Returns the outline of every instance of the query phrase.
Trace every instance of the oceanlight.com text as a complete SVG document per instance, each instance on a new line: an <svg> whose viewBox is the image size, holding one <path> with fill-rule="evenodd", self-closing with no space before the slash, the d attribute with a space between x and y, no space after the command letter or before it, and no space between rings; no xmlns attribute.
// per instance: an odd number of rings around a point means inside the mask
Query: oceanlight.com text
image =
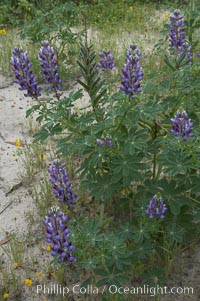
<svg viewBox="0 0 200 301"><path fill-rule="evenodd" d="M158 286L160 285L152 286L148 285L127 287L118 286L114 285L105 285L101 288L91 285L85 286L85 287L78 284L69 287L58 284L47 285L43 284L44 285L36 285L36 294L53 295L60 295L64 296L70 293L81 295L94 295L108 293L106 294L114 295L118 294L121 295L147 295L151 296L162 295L189 295L193 295L194 291L192 287L176 287Z"/></svg>

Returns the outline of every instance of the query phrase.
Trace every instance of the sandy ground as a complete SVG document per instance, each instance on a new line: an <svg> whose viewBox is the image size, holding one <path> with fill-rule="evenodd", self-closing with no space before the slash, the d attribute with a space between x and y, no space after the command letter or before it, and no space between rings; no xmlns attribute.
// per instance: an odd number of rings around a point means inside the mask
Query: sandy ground
<svg viewBox="0 0 200 301"><path fill-rule="evenodd" d="M20 184L19 171L19 162L17 159L17 149L15 145L16 138L23 139L27 132L25 114L26 110L32 105L32 100L23 96L23 93L18 90L18 86L14 84L12 79L6 78L0 75L0 241L4 240L7 233L17 233L18 237L27 235L27 215L31 210L32 214L36 209L33 201L29 193L27 188ZM194 291L194 294L186 295L181 294L162 296L160 300L163 301L168 301L172 300L177 301L188 301L192 300L196 301L200 300L200 247L198 244L192 253L187 251L180 256L174 264L174 268L168 287L193 287ZM22 300L28 301L30 299L26 297ZM153 297L149 297L148 300L154 300Z"/></svg>
<svg viewBox="0 0 200 301"><path fill-rule="evenodd" d="M17 157L17 149L15 145L16 138L23 140L26 132L26 128L24 128L25 120L25 113L28 107L30 107L32 100L24 97L22 93L18 90L18 86L14 84L12 79L5 78L0 74L0 241L5 237L6 233L16 232L21 235L25 234L27 230L26 217L27 212L35 210L34 204L26 188L20 185L19 172L20 169Z"/></svg>

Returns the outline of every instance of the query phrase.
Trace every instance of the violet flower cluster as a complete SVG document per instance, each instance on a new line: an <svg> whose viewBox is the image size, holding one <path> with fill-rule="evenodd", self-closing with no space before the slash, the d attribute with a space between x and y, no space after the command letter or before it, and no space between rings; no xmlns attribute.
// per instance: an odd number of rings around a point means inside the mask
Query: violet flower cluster
<svg viewBox="0 0 200 301"><path fill-rule="evenodd" d="M39 55L39 59L41 66L42 75L45 80L46 80L46 84L50 84L51 88L56 91L61 89L61 80L58 73L58 67L55 55L56 53L54 49L50 46L48 41L43 41L41 44L42 47L40 48Z"/></svg>
<svg viewBox="0 0 200 301"><path fill-rule="evenodd" d="M184 15L181 15L180 11L179 10L175 10L173 14L174 15L170 15L170 22L169 29L170 27L169 40L170 40L169 47L172 49L176 49L178 56L179 58L185 51L187 52L186 55L187 59L189 59L190 64L192 63L192 59L191 46L186 42L185 37L185 32L184 28L185 26Z"/></svg>
<svg viewBox="0 0 200 301"><path fill-rule="evenodd" d="M147 206L147 209L145 210L145 214L148 214L150 219L153 219L155 217L159 217L160 219L164 219L165 217L165 215L164 215L167 210L167 208L163 200L160 196L154 195Z"/></svg>
<svg viewBox="0 0 200 301"><path fill-rule="evenodd" d="M144 73L143 75L142 67L140 66L141 52L135 45L130 45L130 49L128 49L126 56L126 63L123 69L122 70L122 74L121 78L122 80L122 84L120 88L123 91L133 99L135 98L135 93L138 93L142 91L141 87L141 83L140 83L143 78Z"/></svg>
<svg viewBox="0 0 200 301"><path fill-rule="evenodd" d="M58 258L58 262L62 262L71 263L75 261L76 257L72 255L72 253L75 249L75 248L70 241L69 243L70 231L66 224L67 219L68 219L66 215L65 216L63 212L61 212L59 207L55 207L57 208L51 208L48 213L44 220L44 223L46 227L46 232L45 239L46 237L46 242L50 244L51 248L51 254L53 257L57 256Z"/></svg>
<svg viewBox="0 0 200 301"><path fill-rule="evenodd" d="M96 141L99 146L106 146L112 148L110 147L114 147L114 145L112 141L112 137L110 136L106 136L108 137L104 137L100 139L97 139Z"/></svg>
<svg viewBox="0 0 200 301"><path fill-rule="evenodd" d="M65 165L60 162L54 162L48 170L50 174L50 179L49 179L53 186L53 192L56 197L61 203L70 205L74 205L76 200L76 195L72 193L72 185L69 181L69 175L66 170Z"/></svg>
<svg viewBox="0 0 200 301"><path fill-rule="evenodd" d="M14 48L13 53L10 64L12 65L12 69L15 75L16 80L14 81L20 85L19 90L25 90L28 92L23 95L27 97L29 96L32 97L36 99L40 96L41 89L37 84L37 80L36 76L32 73L31 69L30 69L32 65L28 57L28 51L24 52L23 49L19 48Z"/></svg>
<svg viewBox="0 0 200 301"><path fill-rule="evenodd" d="M103 50L99 55L101 59L98 65L97 66L99 69L100 67L103 72L104 72L108 70L109 69L111 70L116 66L114 62L115 60L115 58L111 55L110 50Z"/></svg>
<svg viewBox="0 0 200 301"><path fill-rule="evenodd" d="M175 118L171 118L172 130L171 128L170 133L174 134L176 136L181 136L183 140L183 141L187 141L188 137L193 137L194 135L192 132L192 130L193 122L189 119L188 114L184 111L180 111L177 111L174 117Z"/></svg>

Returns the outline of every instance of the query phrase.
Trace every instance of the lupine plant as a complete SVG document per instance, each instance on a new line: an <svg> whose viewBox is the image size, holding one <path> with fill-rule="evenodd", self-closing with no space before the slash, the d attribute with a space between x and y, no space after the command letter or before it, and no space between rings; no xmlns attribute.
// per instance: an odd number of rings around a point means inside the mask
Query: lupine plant
<svg viewBox="0 0 200 301"><path fill-rule="evenodd" d="M13 51L13 56L11 60L12 69L15 75L16 80L15 81L15 82L20 85L19 90L26 90L26 92L23 96L29 96L36 99L41 95L41 89L37 84L37 79L36 77L30 69L32 65L29 60L27 51L24 52L23 49L19 48L15 48Z"/></svg>
<svg viewBox="0 0 200 301"><path fill-rule="evenodd" d="M104 72L109 69L112 70L115 66L114 60L115 60L113 56L111 55L110 50L103 50L103 51L99 53L100 60L98 65L97 63L97 67L101 69Z"/></svg>
<svg viewBox="0 0 200 301"><path fill-rule="evenodd" d="M171 118L172 127L173 128L169 131L176 136L181 136L183 140L183 141L187 141L188 136L189 137L193 137L194 135L192 132L192 128L193 124L185 111L177 111L174 117L175 118Z"/></svg>
<svg viewBox="0 0 200 301"><path fill-rule="evenodd" d="M39 52L39 58L41 66L42 77L45 79L45 83L48 84L50 84L51 89L57 92L57 90L61 90L61 80L58 73L58 66L55 55L55 50L50 46L48 41L45 41L41 43L41 48Z"/></svg>
<svg viewBox="0 0 200 301"><path fill-rule="evenodd" d="M129 285L137 278L145 280L146 272L152 271L153 278L159 283L168 276L168 267L162 274L153 270L154 265L167 265L166 258L177 250L177 246L189 242L198 236L199 230L197 224L200 220L199 164L199 97L200 93L198 85L199 64L194 61L189 65L190 58L186 58L188 52L194 49L185 48L184 22L181 14L176 10L170 20L169 31L170 47L176 49L175 60L165 60L166 64L160 71L159 78L147 78L142 66L142 52L132 43L124 56L125 63L118 83L109 91L97 68L98 63L93 46L88 44L87 39L80 47L80 57L77 63L80 69L81 77L78 81L88 95L89 103L83 110L75 111L75 101L82 97L82 91L72 92L67 97L59 98L56 102L49 101L45 107L40 104L28 111L28 115L35 111L39 111L39 119L42 123L41 129L35 136L36 140L43 141L52 135L58 138L57 148L61 156L73 158L79 162L78 167L75 171L80 181L80 190L93 199L89 206L98 209L89 217L82 214L69 224L72 234L73 243L76 247L77 262L81 276L89 284L95 284L100 287L107 284ZM68 176L61 165L54 163L49 171L55 195L64 205L75 201L71 189ZM51 234L55 232L51 226L50 240L56 253L62 243L52 242ZM45 223L52 223L52 216L60 224L59 218L51 212ZM66 241L70 249L63 256L74 250ZM59 238L67 239L60 234Z"/></svg>
<svg viewBox="0 0 200 301"><path fill-rule="evenodd" d="M186 24L184 18L184 17L179 10L175 10L173 14L171 16L170 14L170 19L169 30L170 28L169 37L169 51L171 55L175 57L175 60L176 64L174 68L178 69L182 66L186 64L192 64L192 58L193 60L192 51L192 46L188 40L186 40L185 33L185 28ZM167 62L169 66L173 67L170 62L167 56L165 58L166 64Z"/></svg>
<svg viewBox="0 0 200 301"><path fill-rule="evenodd" d="M72 185L69 181L69 175L66 170L65 165L59 162L53 162L53 164L49 167L48 171L50 175L50 179L49 179L51 183L53 188L53 192L56 197L61 203L69 205L75 205L76 195L72 193Z"/></svg>
<svg viewBox="0 0 200 301"><path fill-rule="evenodd" d="M52 252L51 250L51 255L56 258L55 259L56 261L61 262L71 263L75 260L75 256L71 255L75 248L70 241L69 243L70 231L66 224L67 219L68 219L66 215L62 212L61 212L59 207L54 207L56 208L51 208L48 213L44 220L44 223L46 227L46 235L45 237L48 244L49 242Z"/></svg>
<svg viewBox="0 0 200 301"><path fill-rule="evenodd" d="M158 196L160 195L154 195L147 206L147 210L146 208L145 213L149 215L150 219L152 219L157 216L158 217L161 219L164 219L165 217L165 215L164 215L167 210L167 208L164 202L161 197Z"/></svg>
<svg viewBox="0 0 200 301"><path fill-rule="evenodd" d="M143 74L141 66L140 67L141 52L137 47L136 45L130 45L130 49L128 50L127 51L126 59L126 63L123 69L122 70L122 77L121 75L122 80L122 84L120 88L123 91L130 96L131 99L135 98L135 97L134 93L138 93L142 91L140 86L142 85L140 83L143 77Z"/></svg>

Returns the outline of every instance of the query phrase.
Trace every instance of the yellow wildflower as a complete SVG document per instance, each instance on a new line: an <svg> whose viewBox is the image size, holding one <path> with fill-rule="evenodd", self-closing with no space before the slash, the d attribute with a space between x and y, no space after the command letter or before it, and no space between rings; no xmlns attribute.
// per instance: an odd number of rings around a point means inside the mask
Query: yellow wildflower
<svg viewBox="0 0 200 301"><path fill-rule="evenodd" d="M51 272L51 276L54 277L56 276L56 273L55 272Z"/></svg>
<svg viewBox="0 0 200 301"><path fill-rule="evenodd" d="M129 8L132 13L133 10L133 6L130 6Z"/></svg>
<svg viewBox="0 0 200 301"><path fill-rule="evenodd" d="M15 142L15 144L17 148L21 146L21 144L20 139L17 138Z"/></svg>
<svg viewBox="0 0 200 301"><path fill-rule="evenodd" d="M41 278L43 276L42 272L36 272L36 277Z"/></svg>
<svg viewBox="0 0 200 301"><path fill-rule="evenodd" d="M41 153L40 155L39 153L39 157L40 161L45 161L46 159L46 158L45 154Z"/></svg>
<svg viewBox="0 0 200 301"><path fill-rule="evenodd" d="M24 283L25 283L26 286L31 286L33 283L34 282L30 279L25 279Z"/></svg>
<svg viewBox="0 0 200 301"><path fill-rule="evenodd" d="M7 33L6 29L4 28L5 29L1 29L0 32L1 35L6 35Z"/></svg>
<svg viewBox="0 0 200 301"><path fill-rule="evenodd" d="M48 250L46 251L51 251L51 246L49 244L46 249Z"/></svg>
<svg viewBox="0 0 200 301"><path fill-rule="evenodd" d="M164 13L164 18L167 18L165 19L169 18L169 13Z"/></svg>
<svg viewBox="0 0 200 301"><path fill-rule="evenodd" d="M8 293L4 293L3 297L4 299L8 299L9 298L9 294Z"/></svg>
<svg viewBox="0 0 200 301"><path fill-rule="evenodd" d="M19 267L19 263L18 262L14 262L14 264L13 264L15 268L18 268Z"/></svg>

